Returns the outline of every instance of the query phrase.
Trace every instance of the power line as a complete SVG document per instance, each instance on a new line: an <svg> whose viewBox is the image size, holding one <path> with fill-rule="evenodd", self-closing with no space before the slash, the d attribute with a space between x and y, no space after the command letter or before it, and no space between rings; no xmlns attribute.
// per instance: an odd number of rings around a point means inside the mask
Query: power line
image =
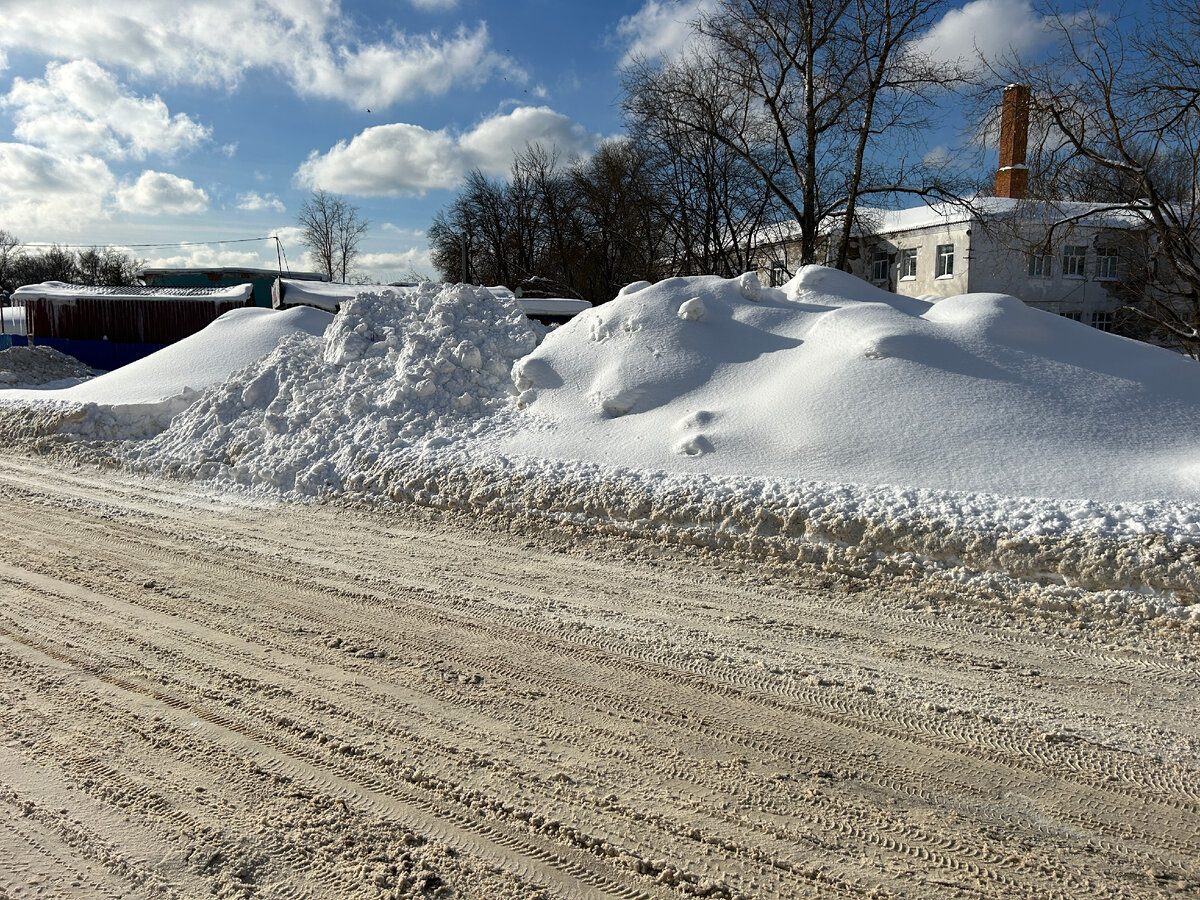
<svg viewBox="0 0 1200 900"><path fill-rule="evenodd" d="M261 237L238 239L221 239L205 241L182 241L166 243L123 244L109 243L105 247L123 247L131 249L158 249L198 245L230 244L273 240L277 240L275 234ZM59 247L65 249L89 249L100 246L96 243L86 244L36 243L21 242L22 247L42 248Z"/></svg>

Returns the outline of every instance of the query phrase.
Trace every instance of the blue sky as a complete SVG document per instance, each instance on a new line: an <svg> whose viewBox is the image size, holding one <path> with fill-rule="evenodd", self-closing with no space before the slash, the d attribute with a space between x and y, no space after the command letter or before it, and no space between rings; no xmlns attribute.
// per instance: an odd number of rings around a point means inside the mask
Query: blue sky
<svg viewBox="0 0 1200 900"><path fill-rule="evenodd" d="M601 138L620 134L619 67L629 52L675 52L686 34L685 19L708 0L608 0L582 3L545 0L148 0L0 0L0 227L24 241L123 246L156 265L275 265L275 245L245 239L280 234L292 269L308 267L294 229L299 206L315 186L345 195L371 223L358 268L367 276L390 281L414 273L432 275L424 233L434 213L448 202L463 174L475 166L502 175L515 148L533 140L556 143L570 153L588 153ZM1039 18L1026 0L975 0L950 12L928 40L942 52L968 52L974 44L1032 46L1040 40ZM930 151L954 140L953 122L930 138ZM137 247L180 242L213 242L170 247Z"/></svg>

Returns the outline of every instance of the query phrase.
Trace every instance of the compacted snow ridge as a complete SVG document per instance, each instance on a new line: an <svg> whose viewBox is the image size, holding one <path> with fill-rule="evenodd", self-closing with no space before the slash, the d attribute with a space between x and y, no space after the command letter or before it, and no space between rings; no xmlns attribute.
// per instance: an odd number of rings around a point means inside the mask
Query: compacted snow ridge
<svg viewBox="0 0 1200 900"><path fill-rule="evenodd" d="M77 441L87 452L116 455L132 468L206 480L223 489L270 490L285 498L384 497L556 522L832 565L833 558L945 579L1015 578L1113 607L1188 620L1200 588L1200 366L1170 352L1091 329L1001 295L964 295L931 302L892 295L836 270L808 266L782 289L760 287L756 276L679 278L629 285L613 300L547 333L502 292L456 284L363 292L331 316L313 309L239 311L146 360L64 391L0 391L0 416L14 435Z"/></svg>
<svg viewBox="0 0 1200 900"><path fill-rule="evenodd" d="M90 368L79 360L46 346L13 346L0 352L0 388L40 387L60 388L72 385L90 377L94 374Z"/></svg>

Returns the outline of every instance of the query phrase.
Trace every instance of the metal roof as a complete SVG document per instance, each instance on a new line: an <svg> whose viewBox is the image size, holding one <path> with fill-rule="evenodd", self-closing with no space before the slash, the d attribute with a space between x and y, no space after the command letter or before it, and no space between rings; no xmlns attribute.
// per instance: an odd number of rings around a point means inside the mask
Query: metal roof
<svg viewBox="0 0 1200 900"><path fill-rule="evenodd" d="M75 299L84 297L119 299L219 299L246 300L252 295L253 287L249 283L219 287L151 287L142 285L100 286L77 285L58 282L44 282L39 284L21 286L12 292L12 300L43 298Z"/></svg>

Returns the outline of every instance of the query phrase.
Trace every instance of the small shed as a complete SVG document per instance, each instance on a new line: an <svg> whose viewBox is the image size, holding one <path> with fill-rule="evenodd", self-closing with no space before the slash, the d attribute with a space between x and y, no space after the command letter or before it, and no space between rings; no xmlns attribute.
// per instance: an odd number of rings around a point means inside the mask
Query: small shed
<svg viewBox="0 0 1200 900"><path fill-rule="evenodd" d="M272 287L272 305L277 309L285 309L297 306L309 306L335 313L344 302L365 291L377 293L387 290L399 294L405 293L413 285L354 284L338 282L327 282L317 283L285 277L276 279Z"/></svg>
<svg viewBox="0 0 1200 900"><path fill-rule="evenodd" d="M139 280L149 287L222 287L247 283L253 286L254 305L268 308L272 307L272 286L275 280L280 277L303 282L323 282L328 280L323 273L248 267L154 267L141 269L138 273Z"/></svg>
<svg viewBox="0 0 1200 900"><path fill-rule="evenodd" d="M12 293L12 302L24 304L26 329L30 343L47 344L98 369L111 369L140 358L199 331L221 315L234 309L253 305L252 286L247 283L225 287L155 288L140 285L103 287L48 282L20 287Z"/></svg>

